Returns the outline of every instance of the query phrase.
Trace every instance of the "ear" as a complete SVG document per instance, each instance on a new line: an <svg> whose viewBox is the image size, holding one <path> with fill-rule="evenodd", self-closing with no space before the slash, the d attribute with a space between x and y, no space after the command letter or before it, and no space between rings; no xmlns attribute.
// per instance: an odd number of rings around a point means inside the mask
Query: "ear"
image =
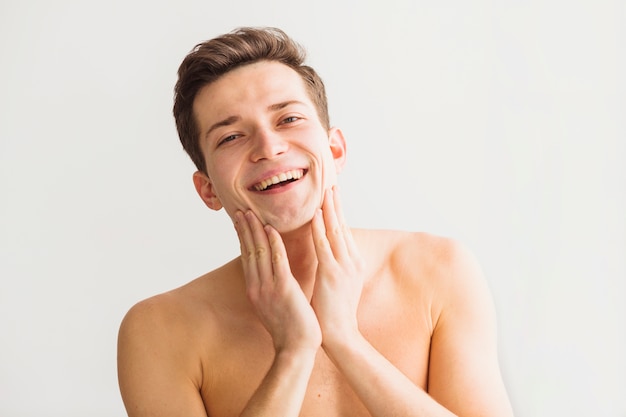
<svg viewBox="0 0 626 417"><path fill-rule="evenodd" d="M334 127L329 130L329 142L331 153L335 162L336 172L339 173L341 172L345 164L346 158L346 142L342 132L339 128Z"/></svg>
<svg viewBox="0 0 626 417"><path fill-rule="evenodd" d="M208 175L200 171L196 171L193 175L193 182L196 190L198 194L207 206L213 210L220 210L222 206L221 202L215 192L214 187L211 180Z"/></svg>

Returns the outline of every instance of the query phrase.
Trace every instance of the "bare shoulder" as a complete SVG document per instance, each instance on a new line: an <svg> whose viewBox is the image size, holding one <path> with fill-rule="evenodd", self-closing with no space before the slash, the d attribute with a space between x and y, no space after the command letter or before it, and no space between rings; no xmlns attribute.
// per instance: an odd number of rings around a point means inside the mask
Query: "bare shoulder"
<svg viewBox="0 0 626 417"><path fill-rule="evenodd" d="M396 285L408 294L412 294L414 301L427 304L431 315L430 321L434 330L443 314L468 303L480 304L488 310L491 305L490 294L478 260L468 247L455 239L422 232L413 232L389 230L370 230L356 229L353 233L366 260L382 267L389 272L388 276L396 280Z"/></svg>
<svg viewBox="0 0 626 417"><path fill-rule="evenodd" d="M197 279L186 285L164 293L152 296L137 303L130 308L121 322L118 337L118 370L122 384L126 375L139 374L147 369L139 370L134 368L150 359L160 367L166 367L170 364L181 369L193 369L193 363L180 364L180 360L189 361L193 356L186 353L199 343L194 330L202 303L198 301L198 296L191 291L191 287L200 287L200 282L208 280L206 276Z"/></svg>
<svg viewBox="0 0 626 417"><path fill-rule="evenodd" d="M229 275L236 273L235 263L230 263L179 288L146 299L135 304L127 313L121 323L118 338L118 375L120 388L129 416L155 416L177 414L192 416L205 416L204 405L199 393L204 383L203 362L207 356L206 348L212 344L208 342L218 334L214 300L228 299L227 293L236 293L228 287L229 282L237 283L236 279L228 280Z"/></svg>
<svg viewBox="0 0 626 417"><path fill-rule="evenodd" d="M201 322L203 327L211 323L210 317L218 304L234 297L237 292L234 287L238 285L237 274L237 261L231 262L182 286L167 292L153 296L139 302L130 308L123 320L120 327L120 338L127 333L131 336L140 337L175 337L182 341L188 338L197 338L197 328Z"/></svg>
<svg viewBox="0 0 626 417"><path fill-rule="evenodd" d="M498 364L495 311L490 291L478 260L467 246L453 239L420 232L374 231L358 231L357 235L362 236L363 246L368 253L374 253L373 247L383 248L394 278L402 281L402 287L419 303L428 304L432 328L427 386L430 395L457 415L482 416L512 416L510 404L502 381ZM469 396L474 400L469 404L465 400Z"/></svg>
<svg viewBox="0 0 626 417"><path fill-rule="evenodd" d="M456 240L423 232L413 232L390 230L371 230L357 229L353 232L367 258L380 257L382 261L386 260L397 274L405 277L410 276L422 279L428 279L439 285L450 285L450 280L471 279L481 274L479 264L473 253L463 244Z"/></svg>
<svg viewBox="0 0 626 417"><path fill-rule="evenodd" d="M188 327L193 316L191 303L185 303L185 298L179 288L165 293L156 295L141 301L132 306L125 316L120 326L120 330L119 339L121 343L134 339L150 340L168 335L175 335L177 338L183 335L187 326Z"/></svg>
<svg viewBox="0 0 626 417"><path fill-rule="evenodd" d="M120 390L128 415L132 417L155 416L167 415L175 410L184 410L186 415L202 417L206 416L198 390L202 383L202 376L198 360L198 354L188 354L196 350L198 345L193 335L192 328L186 319L192 316L175 291L152 297L138 303L130 309L121 323L118 338L118 375Z"/></svg>
<svg viewBox="0 0 626 417"><path fill-rule="evenodd" d="M482 269L478 260L472 251L463 243L455 239L424 233L408 233L402 244L398 246L396 256L397 262L407 268L418 265L420 279L425 280L437 296L433 299L433 303L437 308L438 313L446 313L449 309L459 307L463 301L477 303L487 306L491 305L490 296Z"/></svg>

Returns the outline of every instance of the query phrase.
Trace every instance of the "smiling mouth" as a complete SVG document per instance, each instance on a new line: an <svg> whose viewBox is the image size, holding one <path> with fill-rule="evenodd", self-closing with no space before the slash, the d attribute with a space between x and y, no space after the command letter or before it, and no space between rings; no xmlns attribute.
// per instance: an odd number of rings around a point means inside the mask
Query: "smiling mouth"
<svg viewBox="0 0 626 417"><path fill-rule="evenodd" d="M303 169L294 169L273 176L264 180L259 183L254 185L253 188L257 191L264 191L275 188L283 186L287 184L298 180L304 176L305 172Z"/></svg>

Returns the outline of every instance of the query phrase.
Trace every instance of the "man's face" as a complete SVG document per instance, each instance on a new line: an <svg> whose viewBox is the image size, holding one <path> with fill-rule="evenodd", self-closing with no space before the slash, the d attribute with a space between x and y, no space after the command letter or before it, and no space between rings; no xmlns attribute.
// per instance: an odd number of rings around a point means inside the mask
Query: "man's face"
<svg viewBox="0 0 626 417"><path fill-rule="evenodd" d="M194 175L194 183L200 195L207 205L216 210L223 207L232 218L236 211L251 209L263 223L269 223L280 232L291 231L309 222L322 201L323 190L336 183L336 174L344 164L345 144L341 132L335 128L328 131L321 125L314 105L308 95L302 79L294 70L278 62L263 61L234 69L200 90L194 102L194 112L200 132L200 146L205 157L208 176L199 172Z"/></svg>

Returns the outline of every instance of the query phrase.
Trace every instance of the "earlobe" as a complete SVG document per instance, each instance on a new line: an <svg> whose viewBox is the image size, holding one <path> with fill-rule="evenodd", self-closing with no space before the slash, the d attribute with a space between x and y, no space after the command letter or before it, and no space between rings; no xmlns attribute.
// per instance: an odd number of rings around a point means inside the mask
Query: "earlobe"
<svg viewBox="0 0 626 417"><path fill-rule="evenodd" d="M334 127L329 130L329 143L332 155L335 162L336 172L339 173L341 172L345 164L346 156L346 142L342 132L339 128Z"/></svg>
<svg viewBox="0 0 626 417"><path fill-rule="evenodd" d="M195 188L197 192L200 197L209 208L213 210L220 210L222 206L221 202L215 192L214 187L211 180L208 175L200 171L196 171L193 175L193 181Z"/></svg>

